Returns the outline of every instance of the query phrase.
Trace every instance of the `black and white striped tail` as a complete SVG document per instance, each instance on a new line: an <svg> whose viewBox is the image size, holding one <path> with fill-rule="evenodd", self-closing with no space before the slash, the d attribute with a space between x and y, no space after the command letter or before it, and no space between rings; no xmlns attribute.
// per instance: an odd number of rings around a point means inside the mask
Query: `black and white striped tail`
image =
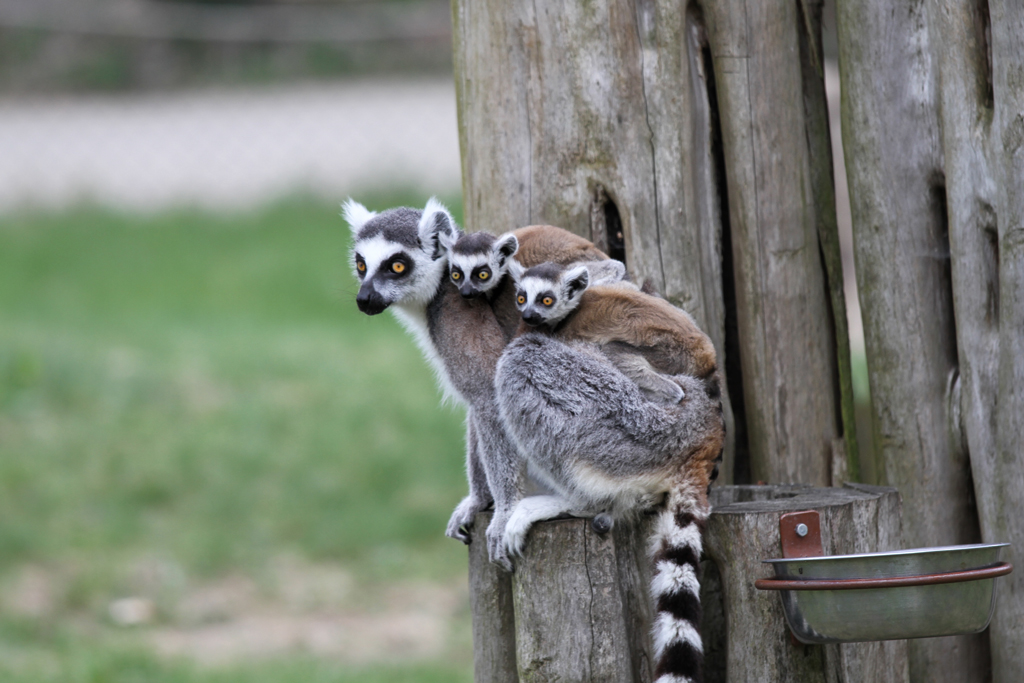
<svg viewBox="0 0 1024 683"><path fill-rule="evenodd" d="M669 493L665 509L660 513L651 542L652 559L654 564L651 591L656 609L653 631L655 655L655 683L698 683L702 682L703 650L700 632L701 612L699 579L703 529L709 514L705 496L699 494L695 486L685 485Z"/></svg>

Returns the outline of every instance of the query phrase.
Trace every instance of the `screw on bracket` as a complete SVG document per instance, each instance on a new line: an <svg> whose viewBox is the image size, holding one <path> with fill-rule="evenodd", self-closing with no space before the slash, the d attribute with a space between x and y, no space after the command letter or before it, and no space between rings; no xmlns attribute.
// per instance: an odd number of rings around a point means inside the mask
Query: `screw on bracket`
<svg viewBox="0 0 1024 683"><path fill-rule="evenodd" d="M810 510L783 514L780 518L779 525L783 558L815 557L824 555L821 542L820 516L817 510Z"/></svg>

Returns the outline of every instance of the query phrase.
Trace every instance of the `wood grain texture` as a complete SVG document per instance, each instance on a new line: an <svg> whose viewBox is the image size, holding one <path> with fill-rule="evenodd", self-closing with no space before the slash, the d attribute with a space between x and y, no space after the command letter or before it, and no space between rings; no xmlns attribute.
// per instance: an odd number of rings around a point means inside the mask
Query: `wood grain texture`
<svg viewBox="0 0 1024 683"><path fill-rule="evenodd" d="M646 549L653 517L643 516L634 523L619 523L607 536L595 533L588 520L566 519L542 522L532 529L525 551L512 576L490 566L483 548L482 520L477 520L474 543L469 547L476 681L572 681L651 682L652 654L650 637L653 609L648 590L651 572ZM778 594L755 590L752 582L771 573L761 560L781 556L778 521L784 511L815 509L822 513L823 546L828 554L889 550L900 547L900 499L893 489L852 485L846 488L819 489L805 486L732 486L715 488L712 497L714 507L705 536L706 557L701 582L706 683L755 680L812 683L898 682L907 680L906 641L820 646L793 646Z"/></svg>
<svg viewBox="0 0 1024 683"><path fill-rule="evenodd" d="M822 0L801 0L799 16L802 20L799 26L802 76L811 180L821 258L828 290L827 309L830 317L827 329L834 330L836 351L833 364L836 375L842 437L832 441L831 486L840 486L847 481L862 482L854 408L851 354L836 203L829 113L826 104L824 76L824 52L822 42Z"/></svg>
<svg viewBox="0 0 1024 683"><path fill-rule="evenodd" d="M825 487L831 480L832 440L841 434L836 358L829 294L818 233L825 212L834 212L834 205L819 210L815 203L799 36L804 27L796 3L746 3L739 0L724 0L706 4L709 39L715 63L728 189L742 371L753 480L808 483Z"/></svg>
<svg viewBox="0 0 1024 683"><path fill-rule="evenodd" d="M474 682L479 683L519 683L516 659L516 642L511 575L488 561L485 531L491 520L492 512L478 513L471 532L472 541L468 547L469 557L469 592L471 609L474 664Z"/></svg>
<svg viewBox="0 0 1024 683"><path fill-rule="evenodd" d="M839 0L838 16L844 99L844 144L851 187L859 288L864 319L876 426L887 483L898 486L905 499L905 535L910 546L980 541L1012 541L1006 560L1014 561L1024 540L1024 521L1016 508L1024 495L1024 464L1019 448L1024 436L1024 404L1019 382L1024 376L1024 314L1021 224L1024 220L1024 58L1020 41L1024 9L1016 2L967 0L901 3L894 13L892 3ZM911 673L914 681L1016 681L1024 679L1024 578L1011 575L997 584L997 607L990 631L979 636L911 642Z"/></svg>
<svg viewBox="0 0 1024 683"><path fill-rule="evenodd" d="M647 632L651 615L643 609L646 580L644 544L635 542L641 529L628 529L626 533L600 535L592 530L589 520L568 519L538 524L531 532L528 550L517 564L513 580L517 651L520 680L526 683L550 681L612 683L649 680L650 648Z"/></svg>
<svg viewBox="0 0 1024 683"><path fill-rule="evenodd" d="M941 134L940 145L944 180L955 332L956 367L950 372L948 430L960 455L992 453L994 449L996 413L989 408L995 400L998 347L997 273L989 242L996 239L995 189L985 150L971 139L986 136L992 113L986 114L988 72L986 51L974 35L973 3L944 2L943 12L928 11L928 31L942 48L933 50L940 87L936 91ZM989 638L994 630L982 637L943 640L922 653L915 646L914 671L916 680L933 680L937 669L946 669L947 680L987 680L991 675ZM950 660L956 660L960 671L948 671ZM976 485L986 478L973 463L974 475L982 474ZM1006 582L999 580L996 590L1001 590ZM957 640L978 641L966 645ZM931 661L920 661L929 653Z"/></svg>
<svg viewBox="0 0 1024 683"><path fill-rule="evenodd" d="M971 456L983 533L986 539L1013 541L1007 559L1024 566L1024 520L1020 513L1020 503L1024 498L1024 285L1024 51L1021 46L1021 37L1024 33L1024 6L1016 0L989 0L994 101L993 126L989 149L994 151L991 162L998 189L998 241L997 248L999 331L999 353L995 375L998 379L994 404L988 403L988 409L996 412L995 448L990 451L973 451ZM997 590L998 608L991 628L993 651L993 680L997 683L1024 680L1024 574L1015 571ZM984 414L986 408L977 405L974 410Z"/></svg>
<svg viewBox="0 0 1024 683"><path fill-rule="evenodd" d="M739 0L718 0L697 5L679 0L602 0L564 5L513 0L453 0L455 59L467 227L497 232L536 222L556 224L589 238L602 224L603 196L614 203L623 227L627 265L638 281L648 281L670 301L686 309L713 340L730 387L740 389L746 408L733 424L732 398L727 393L725 405L729 436L746 433L754 478L826 485L832 480L833 442L844 435L842 400L853 401L840 380L848 366L845 328L837 328L836 278L833 240L821 238L835 231L827 137L821 70L808 67L818 14L799 10L799 4L748 6ZM726 352L728 310L736 309L739 342L731 358ZM728 443L723 478L731 481L734 443ZM736 300L726 301L723 281L730 276ZM730 254L722 253L727 236L731 238Z"/></svg>
<svg viewBox="0 0 1024 683"><path fill-rule="evenodd" d="M885 482L900 489L904 506L904 537L909 548L975 542L981 539L972 503L968 454L949 433L950 379L958 368L937 110L937 78L928 49L927 17L922 3L910 3L895 18L888 3L839 0L838 5L843 89L843 131L851 198L858 286L862 308L876 435ZM986 656L984 637L961 636L954 639L926 640L911 643L911 672L914 681L981 681L983 674L977 662Z"/></svg>

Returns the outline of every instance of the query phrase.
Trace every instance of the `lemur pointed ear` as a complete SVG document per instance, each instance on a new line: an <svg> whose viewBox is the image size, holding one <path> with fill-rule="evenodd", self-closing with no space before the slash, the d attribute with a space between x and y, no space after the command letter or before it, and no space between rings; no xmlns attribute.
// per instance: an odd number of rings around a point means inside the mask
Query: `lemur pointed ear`
<svg viewBox="0 0 1024 683"><path fill-rule="evenodd" d="M506 261L518 251L519 245L518 240L514 234L510 233L505 233L497 238L494 249L498 256L498 263L499 267L504 266Z"/></svg>
<svg viewBox="0 0 1024 683"><path fill-rule="evenodd" d="M458 239L459 232L449 211L435 197L431 197L425 207L418 225L418 232L419 238L425 249L432 252L432 258L436 260L445 253L441 239L441 235L446 235L446 239L450 238L453 243Z"/></svg>
<svg viewBox="0 0 1024 683"><path fill-rule="evenodd" d="M579 296L588 288L590 281L589 271L585 265L581 265L573 268L566 273L563 282L564 293L566 298L571 300Z"/></svg>
<svg viewBox="0 0 1024 683"><path fill-rule="evenodd" d="M441 249L450 254L452 250L459 238L459 235L453 231L446 231L442 230L436 235Z"/></svg>
<svg viewBox="0 0 1024 683"><path fill-rule="evenodd" d="M350 198L342 204L342 213L344 220L349 223L353 236L356 236L363 226L378 213L370 211L363 205Z"/></svg>
<svg viewBox="0 0 1024 683"><path fill-rule="evenodd" d="M612 259L589 262L585 263L590 275L590 286L594 286L610 284L622 281L626 274L626 270L625 266L622 262Z"/></svg>
<svg viewBox="0 0 1024 683"><path fill-rule="evenodd" d="M526 269L517 261L513 258L508 259L508 272L516 283L520 282Z"/></svg>

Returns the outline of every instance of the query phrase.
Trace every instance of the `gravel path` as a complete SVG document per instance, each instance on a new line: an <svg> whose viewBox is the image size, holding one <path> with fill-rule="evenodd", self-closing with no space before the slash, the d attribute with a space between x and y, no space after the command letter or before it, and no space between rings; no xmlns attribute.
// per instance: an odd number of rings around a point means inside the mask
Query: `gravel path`
<svg viewBox="0 0 1024 683"><path fill-rule="evenodd" d="M27 205L60 206L86 199L113 206L147 211L183 203L219 207L242 207L297 190L309 190L337 199L372 188L403 186L433 193L459 191L460 174L455 95L450 77L414 80L371 81L247 90L217 90L151 95L0 99L0 211Z"/></svg>

